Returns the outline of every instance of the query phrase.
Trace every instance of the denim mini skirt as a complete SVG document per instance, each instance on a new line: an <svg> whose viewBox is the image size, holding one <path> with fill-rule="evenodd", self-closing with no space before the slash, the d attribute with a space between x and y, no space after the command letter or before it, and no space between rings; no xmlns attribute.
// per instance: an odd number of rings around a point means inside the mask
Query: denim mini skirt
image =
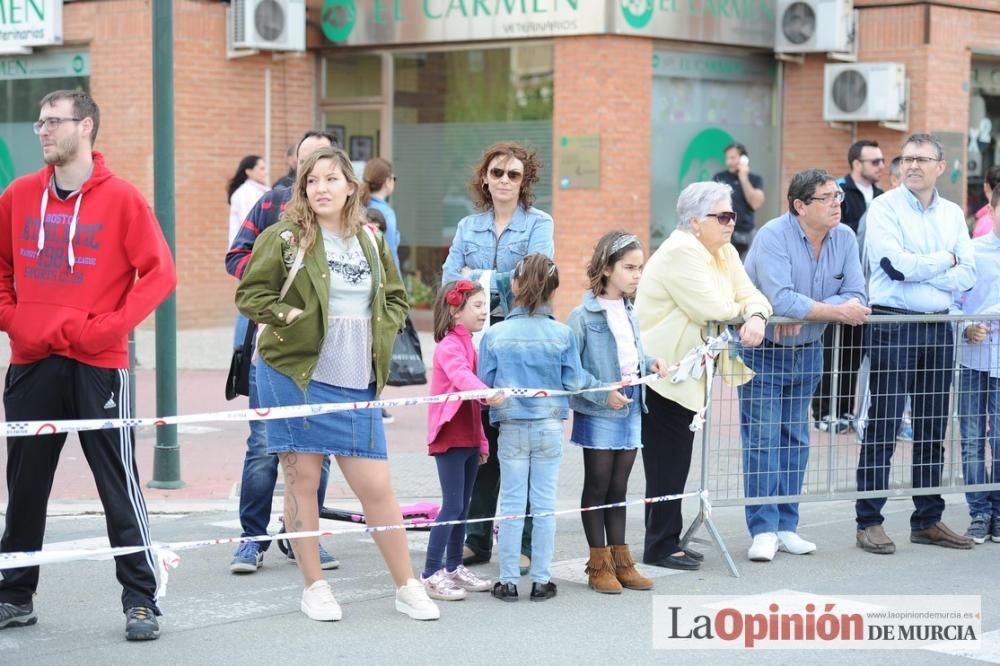
<svg viewBox="0 0 1000 666"><path fill-rule="evenodd" d="M571 444L585 448L611 450L629 450L642 448L641 433L641 390L633 385L622 389L623 394L634 400L627 408L629 413L624 417L603 417L588 415L574 410L571 437Z"/></svg>
<svg viewBox="0 0 1000 666"><path fill-rule="evenodd" d="M289 452L322 454L379 459L388 458L381 409L358 409L311 416L265 421L267 445L267 453L272 454ZM365 402L375 400L375 383L370 384L366 389L350 389L314 381L310 381L305 392L290 378L270 366L262 359L258 358L256 366L256 380L261 408L307 404Z"/></svg>

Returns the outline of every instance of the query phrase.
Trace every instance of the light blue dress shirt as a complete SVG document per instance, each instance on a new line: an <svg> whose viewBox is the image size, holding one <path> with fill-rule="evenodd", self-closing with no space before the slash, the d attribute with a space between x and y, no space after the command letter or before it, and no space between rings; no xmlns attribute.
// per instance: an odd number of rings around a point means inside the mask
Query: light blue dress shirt
<svg viewBox="0 0 1000 666"><path fill-rule="evenodd" d="M1000 377L1000 239L993 232L972 241L976 260L977 272L975 285L971 290L956 295L955 306L958 311L967 315L986 314L993 315L992 319L977 319L966 322L959 322L960 327L957 333L961 338L960 361L961 365L976 370L989 372L990 376L995 378ZM963 334L966 326L978 321L985 323L997 330L989 334L983 342L978 344L969 344Z"/></svg>
<svg viewBox="0 0 1000 666"><path fill-rule="evenodd" d="M401 235L399 231L396 215L393 209L386 200L376 196L371 196L369 200L369 207L374 208L381 212L386 221L386 228L385 237L396 265L397 271L401 271L399 255L399 249L401 242Z"/></svg>
<svg viewBox="0 0 1000 666"><path fill-rule="evenodd" d="M870 272L869 299L872 304L916 312L929 313L949 310L955 293L971 289L976 279L976 264L965 218L959 206L941 198L936 190L931 203L926 209L905 186L900 186L873 200L867 211L866 254ZM953 253L958 259L958 264L953 266Z"/></svg>
<svg viewBox="0 0 1000 666"><path fill-rule="evenodd" d="M847 225L839 224L828 233L821 245L818 259L796 216L786 213L763 226L757 233L745 262L745 268L754 285L762 292L771 304L775 315L803 320L818 302L837 305L854 298L863 304L868 303L855 233ZM801 345L813 343L822 338L827 323L804 324L797 336L784 336L777 342L782 345ZM765 332L767 339L774 342L774 326L768 326Z"/></svg>

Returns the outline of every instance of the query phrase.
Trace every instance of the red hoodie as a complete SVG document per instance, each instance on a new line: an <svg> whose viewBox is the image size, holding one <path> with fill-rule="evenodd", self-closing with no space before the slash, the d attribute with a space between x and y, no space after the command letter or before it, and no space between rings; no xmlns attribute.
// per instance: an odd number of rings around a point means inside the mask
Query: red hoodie
<svg viewBox="0 0 1000 666"><path fill-rule="evenodd" d="M176 275L170 250L148 203L134 186L115 176L106 168L102 154L93 152L93 175L65 201L59 199L53 185L54 166L47 166L36 173L16 179L0 196L0 329L9 334L13 364L33 363L52 355L65 356L90 365L109 368L128 368L127 335L171 293L176 285ZM39 218L44 210L44 234L40 234Z"/></svg>

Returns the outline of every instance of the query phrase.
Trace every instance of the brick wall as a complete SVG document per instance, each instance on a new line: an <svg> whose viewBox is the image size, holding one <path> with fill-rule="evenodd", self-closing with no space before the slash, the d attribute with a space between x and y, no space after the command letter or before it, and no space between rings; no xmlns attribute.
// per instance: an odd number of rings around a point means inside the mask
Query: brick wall
<svg viewBox="0 0 1000 666"><path fill-rule="evenodd" d="M649 228L652 67L653 41L626 37L589 36L556 39L554 49L555 90L553 131L556 153L553 176L553 216L555 220L556 257L561 277L561 287L555 298L556 316L563 320L579 302L586 285L585 268L598 238L609 229L622 228L632 232L648 244ZM599 134L601 141L600 189L559 190L558 144L562 135Z"/></svg>
<svg viewBox="0 0 1000 666"><path fill-rule="evenodd" d="M285 172L285 149L297 140L302 131L313 126L316 106L314 87L316 55L273 58L270 54L226 60L225 4L179 0L175 4L174 32L175 36L176 239L179 282L177 297L179 327L188 328L230 324L236 311L232 301L236 282L225 273L223 259L227 241L228 215L225 188L241 157L253 153L264 155L264 78L267 67L272 71L272 181ZM137 186L149 200L153 201L153 168L152 43L150 3L137 0L67 3L64 18L67 44L88 46L91 57L91 90L103 113L97 148L104 153L111 169Z"/></svg>

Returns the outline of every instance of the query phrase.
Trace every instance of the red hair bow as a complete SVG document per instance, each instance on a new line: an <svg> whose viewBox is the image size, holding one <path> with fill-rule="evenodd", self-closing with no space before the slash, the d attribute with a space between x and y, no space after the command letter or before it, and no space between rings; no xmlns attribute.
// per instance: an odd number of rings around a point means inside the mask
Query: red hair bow
<svg viewBox="0 0 1000 666"><path fill-rule="evenodd" d="M448 304L457 307L461 307L463 300L463 294L473 291L474 285L470 280L459 280L451 290L446 294L445 299Z"/></svg>

